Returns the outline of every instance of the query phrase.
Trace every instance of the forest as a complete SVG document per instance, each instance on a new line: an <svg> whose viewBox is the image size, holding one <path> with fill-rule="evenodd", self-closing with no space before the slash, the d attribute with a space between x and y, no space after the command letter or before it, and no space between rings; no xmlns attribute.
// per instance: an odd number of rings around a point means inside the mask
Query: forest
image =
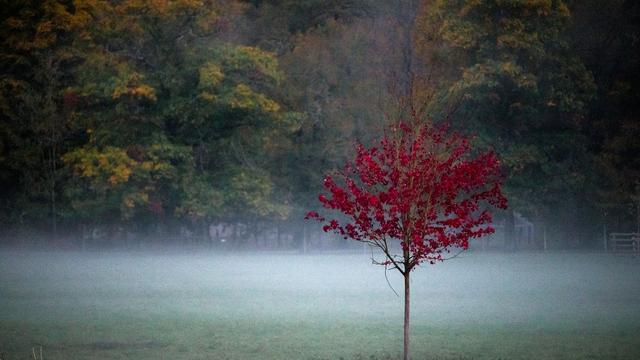
<svg viewBox="0 0 640 360"><path fill-rule="evenodd" d="M139 244L221 244L215 229L229 227L233 233L224 245L233 248L257 248L259 235L273 229L290 241L281 246L295 249L308 230L303 218L306 212L316 209L324 175L341 167L354 156L356 143L370 144L378 139L388 124L417 112L426 122L445 123L469 137L479 149L491 149L500 156L509 208L496 214L496 221L503 223L509 240L517 217L529 219L558 249L601 248L602 230L635 231L640 221L640 90L640 2L625 0L159 0L0 0L0 246L105 247ZM507 250L516 250L511 239L502 245Z"/></svg>

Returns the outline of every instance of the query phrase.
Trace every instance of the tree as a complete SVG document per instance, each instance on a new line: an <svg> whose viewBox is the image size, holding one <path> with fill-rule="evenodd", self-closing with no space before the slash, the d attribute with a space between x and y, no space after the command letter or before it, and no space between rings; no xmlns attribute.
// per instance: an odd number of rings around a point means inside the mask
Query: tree
<svg viewBox="0 0 640 360"><path fill-rule="evenodd" d="M603 220L610 225L616 224L619 228L635 224L637 216L634 197L638 195L637 180L640 174L640 162L637 156L640 146L639 138L640 132L638 117L640 110L640 94L637 90L640 83L640 45L637 40L640 35L640 3L634 1L622 0L606 2L592 0L586 1L569 1L574 16L569 29L572 50L578 55L593 74L597 90L597 96L589 105L587 120L582 123L582 131L589 141L588 150L594 157L594 164L588 177L590 188L584 190L584 203L590 205L593 212L591 223L598 224Z"/></svg>
<svg viewBox="0 0 640 360"><path fill-rule="evenodd" d="M124 231L177 231L181 225L196 227L206 236L211 221L286 218L290 207L281 191L287 184L279 161L291 147L291 135L298 129L301 116L291 112L279 94L284 75L275 54L237 40L238 21L251 6L240 1L205 0L201 1L182 0L159 2L147 0L102 1L88 0L0 1L0 69L0 205L0 221L5 229L38 229L54 235L57 226L69 235L75 230L96 228L116 235Z"/></svg>
<svg viewBox="0 0 640 360"><path fill-rule="evenodd" d="M291 41L291 36L297 34L303 34L309 31L320 28L332 21L348 22L359 17L365 16L370 12L374 2L367 0L307 0L303 1L295 0L242 0L242 2L250 4L246 9L247 19L250 23L246 34L251 43L280 54L290 50L295 45Z"/></svg>
<svg viewBox="0 0 640 360"><path fill-rule="evenodd" d="M404 360L409 358L410 272L423 261L432 264L443 260L452 247L467 249L469 239L493 233L492 218L487 205L506 209L506 199L501 192L502 180L499 160L493 152L474 153L468 139L456 133L450 133L446 126L438 126L422 122L413 111L410 123L400 122L391 126L377 148L358 145L354 162L348 163L342 171L325 177L324 186L330 195L320 194L319 199L325 208L340 211L344 216L329 220L312 210L305 217L323 222L324 232L335 232L345 238L363 242L380 249L385 256L385 260L377 263L399 271L404 278Z"/></svg>
<svg viewBox="0 0 640 360"><path fill-rule="evenodd" d="M273 54L255 47L241 46L226 40L226 21L237 17L240 10L217 1L194 2L183 0L158 4L146 1L129 0L113 3L85 3L92 17L91 26L74 42L75 49L83 55L67 92L78 99L73 124L86 134L82 146L77 146L63 156L64 163L72 174L67 196L75 212L94 214L93 219L108 220L107 227L137 227L141 230L178 230L177 225L187 224L198 229L206 240L210 221L224 221L228 217L269 216L274 208L286 217L286 211L274 195L270 165L277 151L272 143L282 144L296 125L297 117L285 111L273 95L283 75ZM109 209L109 217L101 214Z"/></svg>
<svg viewBox="0 0 640 360"><path fill-rule="evenodd" d="M450 116L453 125L473 130L483 142L492 144L502 159L509 174L505 189L513 205L507 216L507 231L513 231L513 209L538 215L546 209L554 209L553 217L557 217L556 210L566 202L567 194L572 194L574 200L586 181L585 170L589 165L584 138L580 133L580 127L595 90L592 76L577 56L570 51L564 35L571 15L564 1L457 1L435 1L423 8L424 12L419 18L418 35L421 52L426 62L449 75L449 79L438 78L436 83L439 88L432 108L435 116ZM507 237L506 249L515 250L515 244L512 237Z"/></svg>
<svg viewBox="0 0 640 360"><path fill-rule="evenodd" d="M15 1L2 0L0 4L0 111L0 186L5 191L0 197L3 209L11 209L9 214L0 214L8 229L24 222L35 228L40 227L56 238L59 219L64 211L61 201L63 174L60 156L71 144L73 134L68 125L71 115L64 97L67 78L76 56L71 50L73 35L85 26L87 21L86 14L81 10L71 11L69 2L56 0L38 1L25 0Z"/></svg>

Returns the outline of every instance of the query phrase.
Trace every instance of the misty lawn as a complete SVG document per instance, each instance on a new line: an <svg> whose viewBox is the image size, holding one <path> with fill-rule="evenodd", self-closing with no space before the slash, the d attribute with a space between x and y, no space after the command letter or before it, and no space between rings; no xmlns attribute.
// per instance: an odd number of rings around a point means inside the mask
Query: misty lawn
<svg viewBox="0 0 640 360"><path fill-rule="evenodd" d="M0 253L0 356L3 360L32 358L32 347L42 347L45 359L398 359L402 356L403 301L386 285L383 267L371 265L370 254L241 253L221 255L210 253L34 253L7 251ZM416 269L412 275L412 359L640 359L640 259L608 254L564 253L532 253L510 254L467 252L456 259ZM402 276L389 271L389 280L398 292L402 290Z"/></svg>

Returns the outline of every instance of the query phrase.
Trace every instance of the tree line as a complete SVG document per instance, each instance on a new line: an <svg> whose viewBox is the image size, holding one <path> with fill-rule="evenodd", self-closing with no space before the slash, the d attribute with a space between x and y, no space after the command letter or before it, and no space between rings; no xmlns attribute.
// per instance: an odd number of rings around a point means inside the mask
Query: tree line
<svg viewBox="0 0 640 360"><path fill-rule="evenodd" d="M257 233L272 223L300 238L303 215L315 206L323 174L339 167L354 154L354 139L366 144L379 136L390 118L402 118L408 106L434 122L449 122L453 128L472 135L476 147L494 149L500 156L510 208L501 215L510 231L517 212L550 229L563 247L592 244L603 223L621 229L635 225L639 186L638 63L639 5L632 1L548 1L321 0L120 0L2 0L0 22L0 226L4 244L32 236L52 243L98 233L109 240L130 232L140 237L179 236L185 231L207 239L211 223L243 224L243 231Z"/></svg>

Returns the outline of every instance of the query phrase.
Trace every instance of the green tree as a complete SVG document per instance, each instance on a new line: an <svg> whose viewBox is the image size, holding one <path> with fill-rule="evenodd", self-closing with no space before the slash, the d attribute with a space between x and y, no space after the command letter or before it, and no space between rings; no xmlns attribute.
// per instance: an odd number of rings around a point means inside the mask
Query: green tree
<svg viewBox="0 0 640 360"><path fill-rule="evenodd" d="M64 159L77 177L86 179L84 186L116 199L109 202L118 216L115 220L143 224L160 215L177 216L201 226L228 213L228 198L256 196L264 202L244 202L242 209L248 213L265 215L264 208L277 207L269 191L273 185L267 167L270 156L269 143L286 136L295 126L296 118L283 111L281 105L269 95L278 84L282 76L273 55L257 48L227 43L220 28L226 9L212 0L205 6L189 1L178 1L155 6L146 1L126 1L115 4L93 4L90 9L94 22L75 46L86 55L77 69L76 82L68 91L80 99L76 126L86 130L88 143L66 155ZM250 183L229 181L239 172L263 172L260 178L268 190ZM105 168L87 172L87 162ZM121 181L111 181L118 171L124 171ZM69 191L83 199L91 196L83 192ZM111 158L103 167L99 158Z"/></svg>
<svg viewBox="0 0 640 360"><path fill-rule="evenodd" d="M73 38L87 23L87 14L80 10L73 11L70 3L62 1L21 1L1 1L2 11L0 17L0 67L2 71L0 78L0 180L3 191L1 202L8 213L2 214L7 226L26 225L45 228L55 239L60 218L65 211L62 201L63 166L59 156L74 144L74 134L69 125L72 115L65 100L65 88L68 81L69 72L77 58L72 49Z"/></svg>
<svg viewBox="0 0 640 360"><path fill-rule="evenodd" d="M430 109L440 116L450 116L455 125L470 129L478 134L478 141L493 146L501 155L508 178L506 190L513 204L513 209L539 215L544 213L544 209L556 205L569 194L577 192L584 182L584 167L587 162L584 137L580 134L580 125L595 90L592 76L576 55L572 54L563 35L570 17L569 9L563 1L433 1L425 7L426 13L420 17L425 60L443 69L450 76L439 80L440 88ZM513 211L507 214L507 239L513 240ZM506 246L513 249L513 242Z"/></svg>
<svg viewBox="0 0 640 360"><path fill-rule="evenodd" d="M589 199L583 200L591 205L593 220L604 220L613 226L630 228L630 222L635 227L637 213L636 202L640 164L636 155L640 149L638 119L638 108L640 101L637 89L640 84L640 59L637 39L640 34L640 7L637 2L621 0L606 2L591 0L589 1L571 1L570 5L575 16L569 29L572 50L578 55L593 74L597 88L597 98L590 104L586 122L582 123L583 134L589 139L589 152L595 156L594 166L591 172L589 187Z"/></svg>

